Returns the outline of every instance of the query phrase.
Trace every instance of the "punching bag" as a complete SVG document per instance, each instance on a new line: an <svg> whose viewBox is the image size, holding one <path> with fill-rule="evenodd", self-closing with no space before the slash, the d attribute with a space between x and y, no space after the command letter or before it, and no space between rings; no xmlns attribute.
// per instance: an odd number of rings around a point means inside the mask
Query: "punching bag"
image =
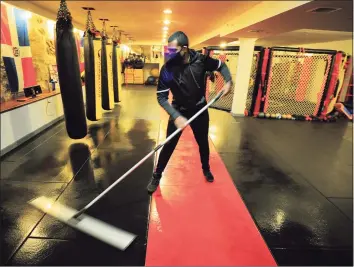
<svg viewBox="0 0 354 267"><path fill-rule="evenodd" d="M97 31L93 23L90 11L88 11L88 14L86 26L86 31L84 37L84 45L85 79L86 101L86 115L88 120L92 121L96 121L102 118L102 111L101 102L102 104L101 95L101 86L100 77L98 77L97 73L100 73L100 67L97 63L101 62L95 58L95 54L98 54L97 48L95 49L94 39Z"/></svg>
<svg viewBox="0 0 354 267"><path fill-rule="evenodd" d="M101 61L101 80L102 100L102 108L105 110L110 110L109 91L108 79L107 66L107 51L106 47L107 39L105 28L105 21L106 20L102 19L103 21L102 37L101 44L101 55L100 53Z"/></svg>
<svg viewBox="0 0 354 267"><path fill-rule="evenodd" d="M112 58L113 80L114 99L114 102L117 103L119 102L119 94L118 77L118 72L117 55L117 43L115 42L113 42Z"/></svg>
<svg viewBox="0 0 354 267"><path fill-rule="evenodd" d="M111 48L113 47L113 44L108 45L107 43L107 49L109 52L108 56L107 57L107 68L108 80L109 98L109 109L113 109L114 107L114 98L113 79L113 73L112 56L112 52Z"/></svg>
<svg viewBox="0 0 354 267"><path fill-rule="evenodd" d="M71 139L80 139L86 136L87 132L87 126L84 105L81 79L77 48L76 47L76 43L73 32L72 18L66 4L65 0L61 0L60 6L57 17L56 28L56 57L58 72L59 83L60 87L67 133Z"/></svg>
<svg viewBox="0 0 354 267"><path fill-rule="evenodd" d="M116 50L117 52L117 64L118 88L118 99L120 103L122 100L122 83L124 80L122 76L122 73L124 73L122 61L121 63L121 50L120 46L117 46Z"/></svg>

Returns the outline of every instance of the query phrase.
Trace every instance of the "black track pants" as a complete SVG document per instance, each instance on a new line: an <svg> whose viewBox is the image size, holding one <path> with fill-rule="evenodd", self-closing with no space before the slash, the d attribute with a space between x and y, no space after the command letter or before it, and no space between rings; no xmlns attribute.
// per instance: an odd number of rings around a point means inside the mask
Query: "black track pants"
<svg viewBox="0 0 354 267"><path fill-rule="evenodd" d="M194 135L199 147L200 158L202 165L202 170L209 170L209 153L208 133L209 127L209 115L208 110L206 110L190 123ZM155 172L161 174L164 170L178 142L182 132L180 132L168 143L162 148L158 161ZM170 118L168 123L167 132L167 137L171 135L177 128L174 124L174 121ZM188 119L192 117L197 111L193 112L186 112L180 111L182 115ZM185 167L188 168L188 166Z"/></svg>

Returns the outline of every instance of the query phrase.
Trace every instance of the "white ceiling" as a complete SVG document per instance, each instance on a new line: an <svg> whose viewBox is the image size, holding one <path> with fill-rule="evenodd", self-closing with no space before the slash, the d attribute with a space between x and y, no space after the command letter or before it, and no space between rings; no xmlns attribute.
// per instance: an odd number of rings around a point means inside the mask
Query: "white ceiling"
<svg viewBox="0 0 354 267"><path fill-rule="evenodd" d="M229 38L217 36L216 37L210 38L206 40L202 43L195 46L195 47L193 48L198 49L209 46L218 46L223 43L229 43L233 42L238 41L238 38Z"/></svg>
<svg viewBox="0 0 354 267"><path fill-rule="evenodd" d="M68 7L73 17L75 27L84 30L87 12L82 9L83 6L96 8L96 10L91 12L97 29L102 29L102 23L98 18L106 18L110 20L107 24L107 30L110 30L109 25L117 25L122 30L128 33L136 40L135 43L144 45L161 44L163 33L162 35L163 20L167 18L171 20L169 27L169 33L179 30L181 30L187 33L191 43L195 39L213 29L220 27L232 18L239 15L258 3L260 1L67 1ZM9 3L47 17L53 19L55 19L61 1L5 1ZM171 9L173 13L170 15L164 15L163 10L167 8Z"/></svg>
<svg viewBox="0 0 354 267"><path fill-rule="evenodd" d="M178 30L186 32L195 48L212 45L218 45L223 42L227 43L243 38L258 38L257 45L274 45L321 42L350 39L353 28L353 1L299 1L295 3L290 1L162 1L150 1L144 0L140 1L66 1L74 19L74 26L84 31L87 11L82 10L83 5L96 8L92 13L96 27L100 30L103 24L98 18L106 18L110 20L107 24L107 31L111 32L110 25L116 25L136 40L132 44L143 45L161 44L163 20L167 18L171 20L169 34ZM49 18L55 20L60 1L5 1L11 4ZM328 14L313 14L306 11L318 7L337 7L342 8L340 11ZM170 15L163 14L163 9L169 8L174 12ZM258 33L249 32L254 29L263 31ZM233 32L234 28L239 30Z"/></svg>
<svg viewBox="0 0 354 267"><path fill-rule="evenodd" d="M332 41L339 40L350 39L353 31L353 1L313 1L275 16L232 33L225 36L231 38L259 38L258 43L274 42L283 43L306 43ZM324 7L341 8L341 10L331 13L311 13L307 11L319 7ZM259 33L249 32L252 30L263 30Z"/></svg>
<svg viewBox="0 0 354 267"><path fill-rule="evenodd" d="M353 32L332 31L318 30L304 29L300 29L302 30L297 30L283 33L269 37L261 38L256 41L257 45L264 46L282 46L292 44L292 45L301 44L319 43L326 42L348 40L353 39Z"/></svg>

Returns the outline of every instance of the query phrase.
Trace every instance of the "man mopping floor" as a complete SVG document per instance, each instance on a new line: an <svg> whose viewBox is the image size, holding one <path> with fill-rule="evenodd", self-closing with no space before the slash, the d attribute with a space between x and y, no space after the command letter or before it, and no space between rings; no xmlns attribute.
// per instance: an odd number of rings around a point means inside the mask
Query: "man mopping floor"
<svg viewBox="0 0 354 267"><path fill-rule="evenodd" d="M228 94L231 90L233 84L229 69L226 64L217 59L198 53L195 50L189 49L189 40L185 33L178 31L171 35L168 40L169 59L161 69L157 89L157 98L158 102L170 116L167 128L167 136L169 136L178 128L182 129L186 126L187 120L199 111L207 104L205 95L206 93L205 76L207 72L219 71L223 77L225 84L221 91L223 91L223 96ZM213 182L214 178L210 170L209 161L209 144L208 140L209 124L209 114L207 110L190 123L195 138L198 144L203 173L208 182ZM154 193L159 185L162 174L178 142L182 132L179 132L169 143L165 144L160 153L155 171L147 189L150 194ZM173 98L172 105L168 102L169 91L171 91Z"/></svg>

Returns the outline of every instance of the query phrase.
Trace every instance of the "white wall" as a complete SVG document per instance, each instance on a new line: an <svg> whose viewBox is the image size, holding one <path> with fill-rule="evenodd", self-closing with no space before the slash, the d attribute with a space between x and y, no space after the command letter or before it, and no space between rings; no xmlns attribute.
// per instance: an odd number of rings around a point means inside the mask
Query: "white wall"
<svg viewBox="0 0 354 267"><path fill-rule="evenodd" d="M54 96L34 102L29 104L0 114L1 128L1 154L2 154L11 148L20 144L18 142L30 135L39 130L47 125L50 126L50 124L60 119L63 115L63 109L61 95L59 94Z"/></svg>
<svg viewBox="0 0 354 267"><path fill-rule="evenodd" d="M353 55L353 41L352 39L348 39L350 40L336 41L329 42L315 43L299 44L293 45L291 44L285 46L292 47L312 48L314 49L325 49L343 51L348 54Z"/></svg>
<svg viewBox="0 0 354 267"><path fill-rule="evenodd" d="M60 94L34 102L29 104L0 114L1 128L1 155L5 154L50 126L57 121L63 118L64 115L61 94ZM86 102L85 86L82 86L84 103ZM56 91L60 92L59 87Z"/></svg>

